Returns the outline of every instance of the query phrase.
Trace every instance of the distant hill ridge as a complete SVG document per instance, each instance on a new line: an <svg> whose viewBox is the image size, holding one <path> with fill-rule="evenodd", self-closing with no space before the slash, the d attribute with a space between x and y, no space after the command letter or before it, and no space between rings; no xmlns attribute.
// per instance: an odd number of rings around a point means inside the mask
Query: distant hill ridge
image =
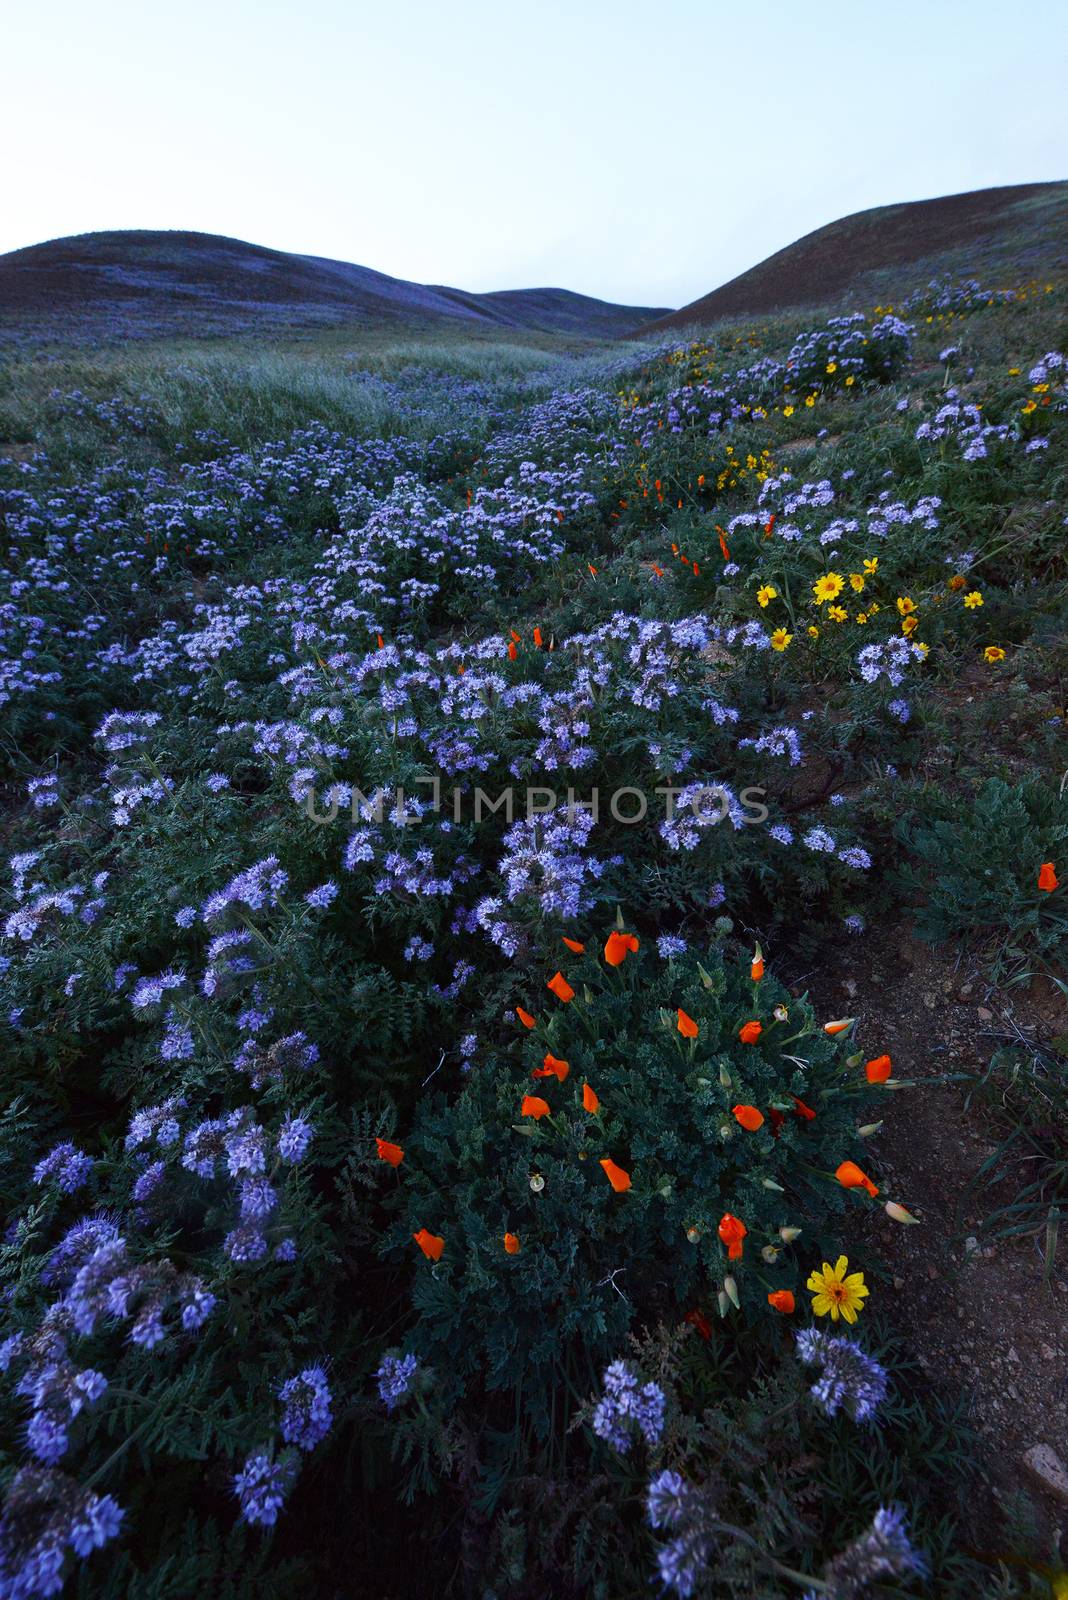
<svg viewBox="0 0 1068 1600"><path fill-rule="evenodd" d="M471 293L443 286L416 284L347 262L284 252L230 238L193 232L123 230L70 236L0 255L0 328L92 337L239 332L264 327L358 324L422 324L453 320L476 326L602 337L619 337L663 314L665 308L625 307L557 288Z"/></svg>
<svg viewBox="0 0 1068 1600"><path fill-rule="evenodd" d="M710 324L721 319L765 315L796 307L837 304L867 305L899 297L938 273L976 274L992 286L1009 286L1043 274L1068 272L1068 182L1013 185L871 209L845 217L807 235L707 295L652 322L643 333Z"/></svg>

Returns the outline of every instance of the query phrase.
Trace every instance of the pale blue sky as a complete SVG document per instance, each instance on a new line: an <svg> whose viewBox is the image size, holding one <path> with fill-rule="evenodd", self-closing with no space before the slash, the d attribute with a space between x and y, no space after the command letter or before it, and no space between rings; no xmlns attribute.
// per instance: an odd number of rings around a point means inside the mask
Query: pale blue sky
<svg viewBox="0 0 1068 1600"><path fill-rule="evenodd" d="M0 252L55 236L111 227L190 228L357 262L398 276L477 290L555 284L631 304L683 304L813 228L868 206L1000 184L1068 177L1068 7L1063 0L992 4L985 0L822 0L724 4L719 0L541 0L523 7L487 0L172 0L42 0L7 10L2 27L5 67L0 109Z"/></svg>

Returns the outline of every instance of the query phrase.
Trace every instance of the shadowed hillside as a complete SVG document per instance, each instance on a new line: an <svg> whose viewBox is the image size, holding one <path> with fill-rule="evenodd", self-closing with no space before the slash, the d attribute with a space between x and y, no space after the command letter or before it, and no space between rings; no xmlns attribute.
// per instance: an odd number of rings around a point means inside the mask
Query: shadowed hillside
<svg viewBox="0 0 1068 1600"><path fill-rule="evenodd" d="M1004 268L1014 284L1024 277L1062 271L1068 266L1068 183L1037 183L998 188L868 210L839 220L800 239L709 294L651 324L651 331L707 323L728 317L767 314L787 308L838 303L867 304L888 296L899 296L940 272L965 272L995 283Z"/></svg>
<svg viewBox="0 0 1068 1600"><path fill-rule="evenodd" d="M445 287L418 285L349 263L287 253L219 236L177 231L115 231L72 236L0 255L0 338L29 340L54 339L97 340L134 337L221 335L272 328L353 324L418 326L450 320L483 327L607 337L621 336L657 316L664 309L619 306L561 289L543 288L476 294Z"/></svg>

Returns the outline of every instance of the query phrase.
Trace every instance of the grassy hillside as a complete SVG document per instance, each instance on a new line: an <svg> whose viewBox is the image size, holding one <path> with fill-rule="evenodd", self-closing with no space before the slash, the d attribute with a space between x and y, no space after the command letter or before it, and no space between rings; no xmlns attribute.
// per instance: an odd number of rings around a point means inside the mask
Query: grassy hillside
<svg viewBox="0 0 1068 1600"><path fill-rule="evenodd" d="M1068 183L1039 183L987 189L964 194L873 209L838 220L805 236L714 291L649 325L649 334L692 326L705 326L725 318L769 315L795 306L865 306L902 298L938 275L978 274L991 286L1068 272Z"/></svg>
<svg viewBox="0 0 1068 1600"><path fill-rule="evenodd" d="M0 1002L6 1090L0 1101L0 1593L133 1599L646 1600L655 1584L679 1599L1051 1600L1064 1576L1060 1506L1028 1476L1024 1453L1065 1438L1068 822L1058 790L1066 748L1068 320L1063 286L1033 290L1026 247L1019 277L944 287L898 315L786 312L720 325L704 339L606 343L443 318L426 327L301 328L276 338L24 350L0 359Z"/></svg>
<svg viewBox="0 0 1068 1600"><path fill-rule="evenodd" d="M536 331L591 337L618 337L661 313L645 308L620 306L552 287L479 294L443 287L415 284L348 263L278 251L218 236L193 233L132 230L94 233L46 242L0 256L0 341L28 344L59 341L104 342L133 338L198 337L244 333L275 334L288 328L343 325L355 330L406 328L416 330L456 323L497 332Z"/></svg>

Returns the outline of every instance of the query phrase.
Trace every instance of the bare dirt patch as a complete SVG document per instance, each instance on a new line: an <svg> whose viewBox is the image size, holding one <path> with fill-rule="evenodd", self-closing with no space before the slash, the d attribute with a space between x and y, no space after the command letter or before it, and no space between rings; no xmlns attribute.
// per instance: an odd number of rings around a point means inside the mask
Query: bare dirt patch
<svg viewBox="0 0 1068 1600"><path fill-rule="evenodd" d="M935 1380L962 1389L979 1442L981 1474L1002 1501L1025 1490L1035 1495L1043 1534L1064 1540L1068 1507L1035 1487L1022 1458L1036 1445L1050 1446L1064 1458L1068 1426L1068 1269L1064 1239L1047 1281L1042 1240L994 1240L982 1230L982 1217L1000 1201L972 1182L998 1139L980 1110L965 1111L965 1083L947 1081L985 1067L1004 1032L1018 1029L1030 1037L1051 1038L1068 1026L1064 999L1053 986L1005 994L992 990L954 948L938 950L914 940L906 926L867 936L842 950L834 977L810 984L828 1015L857 1014L857 1047L867 1058L889 1052L896 1078L918 1081L885 1101L884 1126L872 1142L870 1169L883 1190L922 1219L919 1228L893 1224L880 1209L867 1214L857 1254L870 1239L870 1261L882 1261L886 1275L875 1289L921 1368Z"/></svg>

